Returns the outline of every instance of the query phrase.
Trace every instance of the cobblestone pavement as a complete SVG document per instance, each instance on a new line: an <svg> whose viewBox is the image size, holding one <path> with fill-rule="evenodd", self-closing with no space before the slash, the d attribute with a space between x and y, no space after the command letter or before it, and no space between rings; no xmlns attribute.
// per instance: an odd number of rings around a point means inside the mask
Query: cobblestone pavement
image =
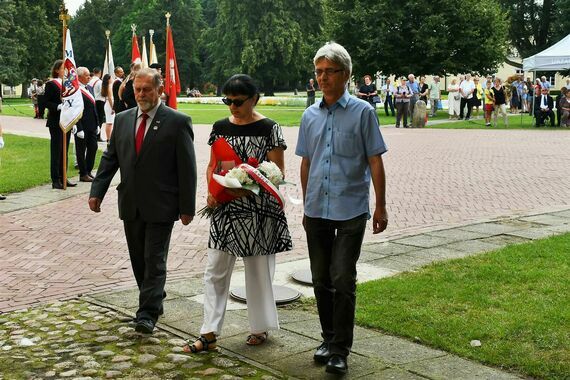
<svg viewBox="0 0 570 380"><path fill-rule="evenodd" d="M383 132L390 149L384 158L388 180L387 197L391 223L384 234L374 236L368 231L364 240L376 243L388 238L488 218L562 209L570 203L570 132L557 130L407 130L384 127ZM0 202L0 258L2 265L0 272L0 311L8 311L31 305L103 290L132 286L133 281L121 222L117 218L116 192L111 188L103 204L103 211L99 214L90 213L87 206L88 185L81 183L77 188L66 192L52 190L46 186L23 193L10 195L7 200ZM203 270L209 220L197 219L187 228L177 223L173 232L168 267L170 280L200 274ZM306 244L301 226L302 208L289 200L286 209L295 245L294 251L279 255L279 263L306 257ZM0 120L6 132L47 137L47 131L42 121L2 116ZM285 138L290 147L286 150L287 180L298 184L299 159L293 154L298 128L284 128ZM206 142L210 127L198 124L195 128L199 172L204 173L209 154ZM287 198L300 199L300 186L288 186L283 189ZM205 205L205 181L200 181L198 204Z"/></svg>
<svg viewBox="0 0 570 380"><path fill-rule="evenodd" d="M165 330L157 331L151 336L134 332L132 319L109 309L76 300L72 300L10 313L0 317L0 379L82 379L107 378L158 380L165 379L198 379L207 377L228 380L245 378L267 380L278 379L272 373L238 359L217 353L190 355L182 353L183 340Z"/></svg>

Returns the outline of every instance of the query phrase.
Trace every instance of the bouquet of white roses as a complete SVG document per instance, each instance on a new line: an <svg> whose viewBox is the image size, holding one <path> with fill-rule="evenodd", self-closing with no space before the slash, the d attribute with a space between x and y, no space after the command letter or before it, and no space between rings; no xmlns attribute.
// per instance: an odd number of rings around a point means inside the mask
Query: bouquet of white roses
<svg viewBox="0 0 570 380"><path fill-rule="evenodd" d="M276 198L280 205L284 207L284 199L278 190L278 186L286 183L283 174L278 166L273 162L269 161L265 161L259 164L255 158L249 158L247 163L239 165L227 171L222 171L218 174L213 174L212 179L222 186L227 189L243 189L251 191L254 195L259 195L261 191L266 191ZM215 212L217 208L206 206L199 211L197 215L209 217Z"/></svg>

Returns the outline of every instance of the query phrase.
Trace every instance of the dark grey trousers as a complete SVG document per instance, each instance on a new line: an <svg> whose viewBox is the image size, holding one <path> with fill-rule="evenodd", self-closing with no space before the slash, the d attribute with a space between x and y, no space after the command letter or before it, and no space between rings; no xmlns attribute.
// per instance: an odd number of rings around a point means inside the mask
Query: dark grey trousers
<svg viewBox="0 0 570 380"><path fill-rule="evenodd" d="M305 217L305 224L311 267L312 279L324 341L328 343L332 353L346 357L349 353L353 340L354 319L356 298L356 263L360 255L367 218L365 214L349 220L341 221Z"/></svg>
<svg viewBox="0 0 570 380"><path fill-rule="evenodd" d="M155 323L162 311L162 303L165 295L164 290L166 280L168 251L173 222L161 223L150 223L138 219L131 221L124 221L124 226L132 268L139 290L139 308L137 312L137 319L151 319Z"/></svg>

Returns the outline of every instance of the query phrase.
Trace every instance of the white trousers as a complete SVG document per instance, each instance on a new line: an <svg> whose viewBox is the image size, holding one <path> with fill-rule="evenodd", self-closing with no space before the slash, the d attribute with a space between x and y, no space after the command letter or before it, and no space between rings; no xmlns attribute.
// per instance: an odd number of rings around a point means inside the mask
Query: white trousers
<svg viewBox="0 0 570 380"><path fill-rule="evenodd" d="M271 330L279 330L277 311L272 284L275 268L275 255L266 255L262 256L244 257L245 279L248 317L251 333L257 334ZM204 321L200 331L202 335L213 331L217 335L221 334L228 299L231 277L236 258L232 255L219 250L208 248L208 260L204 276Z"/></svg>

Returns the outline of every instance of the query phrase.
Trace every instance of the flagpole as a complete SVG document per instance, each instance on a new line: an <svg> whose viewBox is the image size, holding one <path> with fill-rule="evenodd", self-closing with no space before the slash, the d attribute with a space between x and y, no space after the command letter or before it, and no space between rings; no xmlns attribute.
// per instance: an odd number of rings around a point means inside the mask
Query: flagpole
<svg viewBox="0 0 570 380"><path fill-rule="evenodd" d="M59 18L62 22L63 35L62 40L62 54L64 63L65 63L66 55L65 49L66 45L67 22L70 18L68 11L65 6L64 0L62 0L62 4L60 8L60 14ZM63 158L62 162L63 170L63 178L62 182L63 188L65 191L67 187L67 143L66 139L67 133L66 131L62 129L62 154ZM63 85L60 95L63 100Z"/></svg>

